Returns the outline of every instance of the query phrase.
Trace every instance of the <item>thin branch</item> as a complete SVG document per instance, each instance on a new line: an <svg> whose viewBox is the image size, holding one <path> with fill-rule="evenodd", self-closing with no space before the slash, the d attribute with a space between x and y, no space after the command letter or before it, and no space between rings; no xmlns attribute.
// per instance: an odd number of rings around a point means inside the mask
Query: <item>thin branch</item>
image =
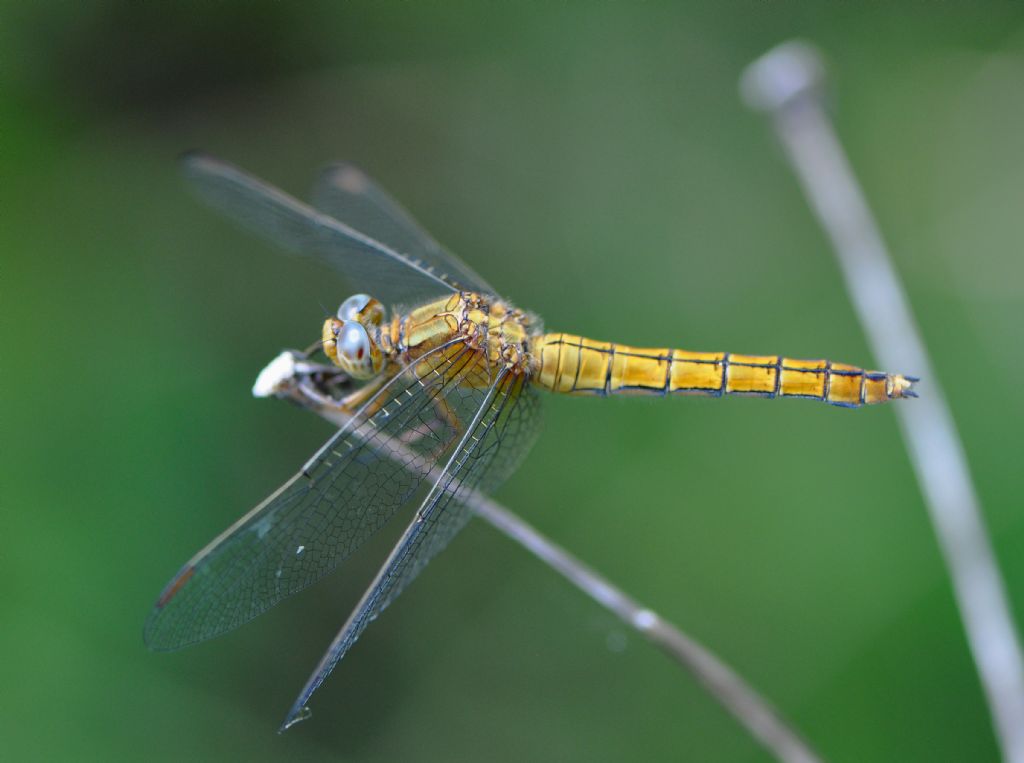
<svg viewBox="0 0 1024 763"><path fill-rule="evenodd" d="M872 348L883 369L907 369L923 377L919 401L894 407L910 457L947 565L973 656L993 715L996 735L1005 760L1024 763L1024 661L1000 573L989 541L959 435L900 280L840 142L823 105L825 68L815 47L791 41L768 52L748 67L740 86L749 105L768 112L812 208L831 239L849 293Z"/></svg>
<svg viewBox="0 0 1024 763"><path fill-rule="evenodd" d="M777 711L725 663L704 646L653 611L639 603L593 569L556 544L509 510L486 495L474 490L460 492L459 497L481 518L561 575L585 594L666 653L695 676L716 699L774 756L785 763L817 763L821 760L795 730L781 718ZM348 417L331 404L330 398L320 392L307 376L304 369L314 372L323 368L290 360L287 365L294 370L294 375L282 381L276 389L278 396L287 397L338 427L347 425ZM407 463L415 461L405 445L391 438L383 443L382 454ZM438 467L434 467L428 478L434 481L439 477Z"/></svg>

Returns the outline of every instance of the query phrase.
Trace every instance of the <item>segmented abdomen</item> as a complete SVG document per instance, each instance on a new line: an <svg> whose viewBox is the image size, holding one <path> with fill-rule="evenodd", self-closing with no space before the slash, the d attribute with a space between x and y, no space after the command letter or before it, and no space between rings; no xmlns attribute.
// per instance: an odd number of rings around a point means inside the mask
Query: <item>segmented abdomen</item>
<svg viewBox="0 0 1024 763"><path fill-rule="evenodd" d="M778 356L753 356L725 353L705 353L671 349L648 349L597 341L570 334L547 334L533 340L531 348L535 361L534 383L551 391L570 394L695 394L716 396L731 394L771 397L796 397L820 400L839 406L852 407L915 395L911 388L914 379L900 375L864 370L858 367L821 360L795 360Z"/></svg>

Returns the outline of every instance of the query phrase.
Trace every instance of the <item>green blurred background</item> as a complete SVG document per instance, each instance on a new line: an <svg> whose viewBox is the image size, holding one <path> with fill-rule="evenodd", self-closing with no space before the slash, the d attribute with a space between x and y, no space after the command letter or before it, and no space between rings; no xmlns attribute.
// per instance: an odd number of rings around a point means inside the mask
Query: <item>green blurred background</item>
<svg viewBox="0 0 1024 763"><path fill-rule="evenodd" d="M3 458L0 570L0 745L6 759L680 760L757 761L768 756L690 677L527 554L482 523L473 524L363 638L314 699L315 719L279 738L275 727L384 555L387 537L373 542L332 577L233 634L175 655L147 653L140 627L159 589L191 554L291 474L331 431L311 415L248 395L255 373L281 348L314 340L323 315L354 289L312 264L287 257L237 231L193 200L177 175L176 154L200 146L302 195L323 163L346 158L364 167L509 298L542 314L551 328L633 343L873 363L830 254L763 119L740 106L735 83L746 62L793 35L819 42L833 65L837 124L887 235L955 411L1016 610L1024 609L1020 452L1024 217L1024 15L1010 3L870 5L587 3L256 3L5 3L0 18L0 230L3 360L0 430ZM852 412L798 401L548 399L545 433L525 466L499 493L503 502L719 652L785 713L829 760L988 760L998 753L940 558L889 407Z"/></svg>

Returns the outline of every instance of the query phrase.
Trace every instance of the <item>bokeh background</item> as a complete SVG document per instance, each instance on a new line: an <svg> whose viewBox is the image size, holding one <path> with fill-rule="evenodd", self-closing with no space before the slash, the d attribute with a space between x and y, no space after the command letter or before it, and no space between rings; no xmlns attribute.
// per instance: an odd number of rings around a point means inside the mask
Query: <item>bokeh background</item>
<svg viewBox="0 0 1024 763"><path fill-rule="evenodd" d="M1024 214L1024 14L1011 3L810 6L796 3L253 3L6 3L0 11L0 286L1 321L0 747L6 759L653 760L761 761L768 756L691 678L539 563L481 522L471 526L367 633L314 699L315 719L280 737L274 729L387 550L387 532L322 583L233 634L178 654L147 653L140 627L157 593L182 562L293 472L331 432L325 424L284 404L250 398L253 376L281 347L305 345L352 286L238 231L194 201L178 176L175 156L200 146L302 195L322 165L342 158L360 163L446 243L518 303L541 313L552 328L634 343L873 363L828 249L764 120L741 107L735 83L744 65L772 45L796 35L817 41L831 58L837 123L896 257L955 412L1017 613L1024 611L1024 478L1020 465ZM498 494L510 507L717 651L781 709L829 760L988 760L998 754L942 563L889 408L852 412L799 401L548 399L545 433L524 467Z"/></svg>

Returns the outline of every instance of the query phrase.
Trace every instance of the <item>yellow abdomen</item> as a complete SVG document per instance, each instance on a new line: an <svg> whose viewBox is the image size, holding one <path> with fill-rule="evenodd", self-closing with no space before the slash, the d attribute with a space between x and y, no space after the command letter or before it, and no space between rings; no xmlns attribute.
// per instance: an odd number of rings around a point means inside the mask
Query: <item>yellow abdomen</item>
<svg viewBox="0 0 1024 763"><path fill-rule="evenodd" d="M530 343L535 365L532 381L548 391L571 394L695 394L717 396L732 394L772 397L797 397L821 400L834 405L852 407L915 395L911 388L914 379L900 375L864 370L858 367L821 360L806 361L774 356L753 356L725 353L706 353L669 349L649 349L596 341L575 335L558 333L539 336Z"/></svg>

